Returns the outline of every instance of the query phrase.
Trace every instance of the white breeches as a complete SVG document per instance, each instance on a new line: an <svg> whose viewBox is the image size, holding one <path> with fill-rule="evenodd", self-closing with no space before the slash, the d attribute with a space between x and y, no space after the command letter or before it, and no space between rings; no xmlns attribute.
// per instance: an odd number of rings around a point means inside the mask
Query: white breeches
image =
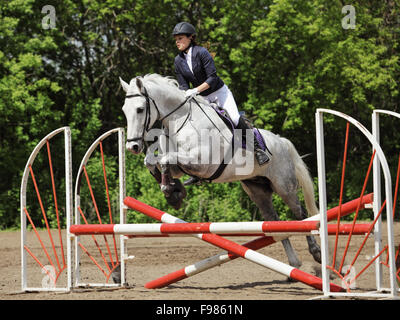
<svg viewBox="0 0 400 320"><path fill-rule="evenodd" d="M240 116L235 100L232 93L229 88L225 85L216 91L206 96L203 97L210 102L212 102L216 103L222 108L226 111L232 120L235 126L237 126Z"/></svg>

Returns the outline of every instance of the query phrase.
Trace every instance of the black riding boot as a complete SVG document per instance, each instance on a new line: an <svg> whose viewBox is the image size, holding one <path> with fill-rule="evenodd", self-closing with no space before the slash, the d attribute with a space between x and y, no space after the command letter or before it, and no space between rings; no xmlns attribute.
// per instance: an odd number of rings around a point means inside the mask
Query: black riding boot
<svg viewBox="0 0 400 320"><path fill-rule="evenodd" d="M254 136L254 151L258 164L261 165L265 164L270 161L270 157L268 155L260 146L256 138L256 136ZM238 123L237 128L243 130L242 133L242 138L246 137L246 130L252 130L252 129L242 116L241 116Z"/></svg>

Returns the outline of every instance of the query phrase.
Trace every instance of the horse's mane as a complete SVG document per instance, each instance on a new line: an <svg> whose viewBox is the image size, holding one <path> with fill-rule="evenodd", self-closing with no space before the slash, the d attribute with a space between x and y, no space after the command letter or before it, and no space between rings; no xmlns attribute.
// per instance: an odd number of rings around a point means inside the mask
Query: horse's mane
<svg viewBox="0 0 400 320"><path fill-rule="evenodd" d="M143 76L143 79L145 83L147 82L151 82L157 85L160 85L168 87L168 90L174 94L178 95L179 96L184 96L184 91L179 88L179 84L177 80L170 76L163 76L159 74L154 73L152 74L147 74ZM204 103L208 105L208 102L201 96L199 95L195 98L197 99Z"/></svg>
<svg viewBox="0 0 400 320"><path fill-rule="evenodd" d="M179 88L179 85L177 80L169 76L165 76L165 77L159 74L155 73L151 74L146 74L143 78L144 81L149 81L159 85L162 84L176 88Z"/></svg>

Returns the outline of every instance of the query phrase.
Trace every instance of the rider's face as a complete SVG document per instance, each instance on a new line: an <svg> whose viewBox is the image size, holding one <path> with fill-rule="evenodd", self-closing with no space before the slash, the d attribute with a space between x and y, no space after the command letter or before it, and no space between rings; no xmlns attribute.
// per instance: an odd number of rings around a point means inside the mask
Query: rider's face
<svg viewBox="0 0 400 320"><path fill-rule="evenodd" d="M174 37L177 48L181 51L183 51L187 49L191 42L191 38L186 36L187 35L175 35Z"/></svg>

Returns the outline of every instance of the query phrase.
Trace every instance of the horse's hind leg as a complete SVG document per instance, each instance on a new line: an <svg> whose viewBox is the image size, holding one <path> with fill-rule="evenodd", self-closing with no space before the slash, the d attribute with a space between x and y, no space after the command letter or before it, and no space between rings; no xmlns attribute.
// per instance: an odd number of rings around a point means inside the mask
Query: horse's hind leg
<svg viewBox="0 0 400 320"><path fill-rule="evenodd" d="M241 181L242 186L245 191L249 196L251 200L255 203L260 210L263 216L266 221L275 221L280 219L273 207L272 198L272 191L269 185L269 181L265 178L264 182L257 182L250 180L245 180ZM288 259L290 265L298 269L301 265L301 262L298 258L289 240L290 239L283 239L282 243L286 252Z"/></svg>
<svg viewBox="0 0 400 320"><path fill-rule="evenodd" d="M302 207L298 198L297 193L295 188L291 191L286 188L280 188L274 185L276 191L293 212L297 220L303 220L307 218L307 214L306 210ZM308 235L306 237L309 249L309 251L313 257L316 262L321 263L321 251L320 247L316 241L314 236Z"/></svg>

